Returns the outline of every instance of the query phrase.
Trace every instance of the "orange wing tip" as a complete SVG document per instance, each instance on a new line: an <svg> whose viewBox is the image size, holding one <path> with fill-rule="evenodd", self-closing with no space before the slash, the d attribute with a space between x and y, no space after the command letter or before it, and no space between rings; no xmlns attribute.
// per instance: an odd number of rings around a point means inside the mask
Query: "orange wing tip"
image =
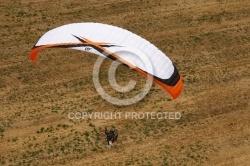
<svg viewBox="0 0 250 166"><path fill-rule="evenodd" d="M161 86L171 95L173 99L177 99L180 95L182 91L183 84L182 83L182 78L181 75L179 80L175 86L169 86L165 84L164 84L161 82L157 80L154 81L159 84Z"/></svg>
<svg viewBox="0 0 250 166"><path fill-rule="evenodd" d="M171 94L174 100L175 99L176 99L180 96L181 92L182 91L177 92L179 93Z"/></svg>
<svg viewBox="0 0 250 166"><path fill-rule="evenodd" d="M31 50L30 55L30 59L33 63L34 62L36 61L37 53L38 55L38 50L34 49L35 50Z"/></svg>
<svg viewBox="0 0 250 166"><path fill-rule="evenodd" d="M52 46L54 45L43 45L45 46L41 46L33 48L30 53L30 57L31 61L35 62L36 60L37 55L40 50L51 47Z"/></svg>
<svg viewBox="0 0 250 166"><path fill-rule="evenodd" d="M178 82L175 86L171 88L170 93L173 98L173 99L177 99L180 95L182 91L183 85L182 81L182 77L180 75L180 78Z"/></svg>
<svg viewBox="0 0 250 166"><path fill-rule="evenodd" d="M175 99L179 97L181 93L183 84L182 82L182 78L180 74L180 78L177 83L177 84L173 86L169 86L156 79L151 76L150 77L147 73L136 67L134 68L132 68L140 74L149 79L151 79L159 85L164 89L171 95L173 99Z"/></svg>

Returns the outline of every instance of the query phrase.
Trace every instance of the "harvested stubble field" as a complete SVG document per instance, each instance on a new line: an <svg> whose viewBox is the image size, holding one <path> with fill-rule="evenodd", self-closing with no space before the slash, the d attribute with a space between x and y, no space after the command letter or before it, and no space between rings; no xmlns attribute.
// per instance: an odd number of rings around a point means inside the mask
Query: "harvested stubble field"
<svg viewBox="0 0 250 166"><path fill-rule="evenodd" d="M0 33L1 37L0 90L0 165L172 165L215 165L246 166L250 165L250 110L249 106L250 96L250 2L246 0L147 0L121 0L117 1L109 0L102 1L92 0L57 0L53 1L43 0L0 0ZM149 93L143 100L131 106L119 107L108 103L99 96L94 87L92 80L92 68L98 56L79 51L63 49L49 49L41 51L35 64L28 59L30 50L39 37L50 29L73 22L99 22L115 25L129 30L149 40L170 57L177 66L184 79L184 89L178 100L174 100L161 88L154 83ZM115 112L164 111L181 112L183 117L179 120L85 120L72 120L68 119L68 113L74 111L86 111L90 112L105 111ZM131 79L136 80L139 85L146 80L133 71L121 66L117 72L117 76L120 84L125 85ZM110 149L105 146L103 128L113 126L119 130L119 143ZM107 90L112 90L106 78L110 60L102 66L102 83ZM111 92L118 97L127 97L122 94ZM140 86L135 90L139 91Z"/></svg>

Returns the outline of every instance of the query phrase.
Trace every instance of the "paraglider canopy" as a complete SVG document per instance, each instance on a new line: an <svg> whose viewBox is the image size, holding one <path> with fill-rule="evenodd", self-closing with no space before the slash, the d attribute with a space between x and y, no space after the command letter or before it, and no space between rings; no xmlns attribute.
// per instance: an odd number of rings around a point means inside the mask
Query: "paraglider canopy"
<svg viewBox="0 0 250 166"><path fill-rule="evenodd" d="M175 99L179 96L182 90L182 79L177 69L170 59L161 51L151 43L139 36L127 30L115 26L98 23L76 23L72 24L68 24L51 30L45 33L38 41L31 50L30 57L32 61L35 61L39 50L47 48L57 47L73 49L84 51L96 54L113 60L117 60L122 63L128 66L142 75L151 79L165 89ZM153 70L152 70L147 66L151 66ZM145 58L147 61L145 64Z"/></svg>

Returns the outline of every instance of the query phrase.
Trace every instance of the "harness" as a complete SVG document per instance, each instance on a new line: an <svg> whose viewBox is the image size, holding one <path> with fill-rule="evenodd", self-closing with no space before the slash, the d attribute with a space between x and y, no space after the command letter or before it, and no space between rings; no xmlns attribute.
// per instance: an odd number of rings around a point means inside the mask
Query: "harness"
<svg viewBox="0 0 250 166"><path fill-rule="evenodd" d="M112 141L112 143L117 141L118 134L117 133L113 131L109 131L105 130L106 137L107 141Z"/></svg>

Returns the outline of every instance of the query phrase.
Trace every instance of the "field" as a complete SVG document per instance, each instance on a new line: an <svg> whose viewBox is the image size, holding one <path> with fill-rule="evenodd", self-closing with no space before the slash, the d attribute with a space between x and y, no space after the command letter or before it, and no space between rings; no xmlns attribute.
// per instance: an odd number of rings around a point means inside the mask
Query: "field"
<svg viewBox="0 0 250 166"><path fill-rule="evenodd" d="M107 0L103 1L91 0L57 0L53 1L43 0L0 0L0 33L1 37L0 48L0 165L146 165L166 165L172 166L189 165L246 166L250 165L250 18L250 2L246 0L146 0ZM47 49L40 52L36 63L32 63L29 58L30 50L40 37L49 30L62 25L76 22L99 22L118 26L136 33L152 43L169 56L176 65L182 75L184 83L182 94L178 99L174 100L160 87L154 83L149 93L141 102L128 106L115 106L102 99L96 91L92 79L92 72L97 56L89 53L73 50L59 48ZM67 113L78 112L140 112L180 112L182 116L180 120L130 119L101 120L97 119L70 120ZM124 66L119 66L117 73L118 84L125 85L132 79L137 81L138 85L133 93L138 92L146 79ZM111 148L106 147L104 131L105 126L110 127L114 126L119 132L119 141L117 145ZM111 60L106 60L102 67L101 80L106 90L111 90L107 77L108 70ZM118 97L126 97L130 95L110 92Z"/></svg>

